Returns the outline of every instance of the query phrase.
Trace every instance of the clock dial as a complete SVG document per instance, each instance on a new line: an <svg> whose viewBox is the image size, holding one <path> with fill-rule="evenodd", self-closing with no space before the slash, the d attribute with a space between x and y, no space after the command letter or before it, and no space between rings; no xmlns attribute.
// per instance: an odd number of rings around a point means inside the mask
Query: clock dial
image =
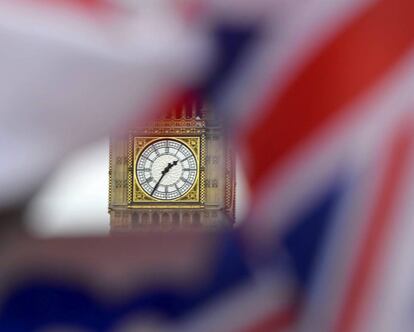
<svg viewBox="0 0 414 332"><path fill-rule="evenodd" d="M150 144L143 151L137 160L136 169L136 174L138 182L142 189L149 195L157 199L164 200L174 200L183 196L191 189L197 178L197 164L195 156L189 148L184 144L178 141L170 139L163 139Z"/></svg>

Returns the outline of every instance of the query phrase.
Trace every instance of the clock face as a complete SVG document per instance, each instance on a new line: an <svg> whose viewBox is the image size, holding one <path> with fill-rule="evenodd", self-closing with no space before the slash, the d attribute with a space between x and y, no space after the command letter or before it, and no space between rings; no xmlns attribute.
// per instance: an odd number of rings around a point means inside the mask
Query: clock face
<svg viewBox="0 0 414 332"><path fill-rule="evenodd" d="M178 141L171 139L163 139L152 143L143 150L137 161L136 168L136 172L137 180L142 189L150 196L160 200L175 200L185 195L193 186L197 177L197 164L196 159L192 151L184 144Z"/></svg>

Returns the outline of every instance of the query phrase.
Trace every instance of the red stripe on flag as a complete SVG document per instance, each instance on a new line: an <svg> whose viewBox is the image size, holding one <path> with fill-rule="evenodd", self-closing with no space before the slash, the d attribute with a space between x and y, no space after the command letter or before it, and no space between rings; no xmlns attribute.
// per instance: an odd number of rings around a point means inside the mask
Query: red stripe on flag
<svg viewBox="0 0 414 332"><path fill-rule="evenodd" d="M398 127L391 149L390 156L374 207L372 216L370 218L367 234L364 238L360 254L357 258L345 300L336 325L333 331L340 332L344 332L351 331L355 323L368 287L373 276L373 268L380 258L380 250L386 240L387 234L393 221L391 215L395 206L397 194L403 182L404 171L407 171L407 167L409 154L414 145L414 127L410 117L410 120Z"/></svg>
<svg viewBox="0 0 414 332"><path fill-rule="evenodd" d="M279 309L259 322L257 322L251 326L247 328L242 330L241 332L274 332L281 331L291 326L296 322L297 314L297 305L293 306L287 307L283 310Z"/></svg>
<svg viewBox="0 0 414 332"><path fill-rule="evenodd" d="M246 147L252 161L248 174L253 189L257 189L272 170L278 167L283 160L303 142L335 116L349 103L372 86L391 69L411 46L414 40L414 0L383 0L377 2L350 24L323 48L285 90L281 97L269 96L260 109L264 115L258 123L246 136Z"/></svg>
<svg viewBox="0 0 414 332"><path fill-rule="evenodd" d="M109 5L108 1L102 0L42 0L43 2L47 2L51 4L63 5L67 5L71 6L73 5L81 7L86 9L93 10L98 10L103 8L107 8Z"/></svg>
<svg viewBox="0 0 414 332"><path fill-rule="evenodd" d="M33 4L37 6L45 6L50 7L65 8L71 10L75 10L93 15L98 15L112 13L120 10L120 8L116 6L112 3L106 0L35 0L37 1L29 0L14 0L18 3L20 2L23 6L25 3L29 4Z"/></svg>
<svg viewBox="0 0 414 332"><path fill-rule="evenodd" d="M176 0L173 1L175 2L173 2L178 10L188 22L192 23L193 22L200 19L200 16L205 13L204 12L205 3L201 1Z"/></svg>

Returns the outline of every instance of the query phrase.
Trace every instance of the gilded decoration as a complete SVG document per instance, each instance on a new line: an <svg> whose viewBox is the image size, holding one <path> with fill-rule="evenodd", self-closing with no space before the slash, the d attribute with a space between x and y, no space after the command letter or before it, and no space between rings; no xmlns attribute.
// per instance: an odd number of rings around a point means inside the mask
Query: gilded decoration
<svg viewBox="0 0 414 332"><path fill-rule="evenodd" d="M128 204L128 208L202 208L204 203L205 195L204 181L200 181L205 178L203 163L205 159L205 138L203 136L160 136L161 132L157 132L152 128L151 134L159 134L156 136L135 136L133 132L130 134L128 150L129 151L128 164ZM137 161L140 155L147 147L155 142L166 139L180 142L186 146L191 151L195 157L197 162L197 172L196 179L190 190L183 196L176 199L166 201L158 199L147 194L138 181L136 169ZM163 129L162 134L170 133ZM144 130L144 133L148 133L148 130Z"/></svg>

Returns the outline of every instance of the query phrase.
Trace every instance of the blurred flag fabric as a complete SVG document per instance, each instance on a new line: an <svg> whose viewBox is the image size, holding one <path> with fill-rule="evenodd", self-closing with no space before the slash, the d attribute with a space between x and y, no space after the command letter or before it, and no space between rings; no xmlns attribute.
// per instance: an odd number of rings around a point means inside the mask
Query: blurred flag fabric
<svg viewBox="0 0 414 332"><path fill-rule="evenodd" d="M62 158L73 148L126 126L131 119L138 116L144 119L177 89L191 81L201 67L208 53L203 45L203 38L196 38L196 32L189 30L171 5L144 3L138 11L127 11L124 7L102 0L43 0L39 1L23 0L12 1L2 0L0 4L0 69L2 76L0 83L0 155L8 161L0 164L0 208L10 206L23 197L27 199Z"/></svg>
<svg viewBox="0 0 414 332"><path fill-rule="evenodd" d="M205 0L196 3L181 1L179 7L187 14L181 17L167 5L140 16L150 27L157 26L155 38L152 29L133 29L120 39L118 20L101 25L94 15L93 28L84 30L71 16L68 21L77 32L70 41L96 56L73 62L79 55L77 46L63 57L71 70L63 73L75 73L73 82L86 81L86 85L59 85L61 76L54 80L36 71L26 71L35 82L13 84L9 91L20 94L17 100L32 106L28 112L40 107L53 114L58 108L64 114L73 110L85 116L83 141L89 135L88 120L100 119L95 135L109 130L115 120L120 121L138 105L143 115L160 91L177 96L187 89L196 91L221 114L243 158L252 191L252 208L249 218L237 233L208 235L204 242L194 234L189 249L180 252L181 241L171 239L166 250L156 251L153 246L163 242L116 238L109 241L131 241L131 247L113 250L120 262L138 270L121 273L132 277L134 287L126 293L115 291L121 299L114 305L90 295L94 281L78 286L78 278L94 278L100 284L102 275L81 273L75 266L90 269L89 263L82 264L81 253L64 256L63 240L45 251L34 251L32 256L19 255L7 262L0 319L6 331L49 329L64 326L95 331L119 330L136 331L307 331L313 332L378 331L411 331L413 325L414 289L414 261L410 255L413 251L414 209L411 198L414 193L414 140L413 97L414 75L414 3L409 0L387 0L233 1ZM170 259L192 257L194 262L159 271L156 259L164 255ZM32 269L23 277L22 269L12 270L13 264L34 261L33 266L50 267L49 273L42 272L38 282ZM48 52L36 42L22 44L29 48L17 53L30 59L36 54L42 59ZM56 133L77 131L78 127L59 114L61 126ZM18 38L10 38L11 46L32 31L43 37L50 28L36 30L33 25ZM12 22L21 32L22 12L16 11L19 20L0 18L0 22ZM62 262L75 271L73 278L65 279L69 271L60 272L61 265L55 262ZM171 276L182 271L189 278L179 284ZM90 257L105 261L104 251L94 249ZM114 266L116 258L108 259L107 271L119 273ZM37 261L56 252L56 258ZM34 149L46 148L33 140ZM96 35L96 24L105 29ZM62 34L53 30L53 41ZM49 244L40 241L31 248ZM139 265L140 259L146 260L149 265ZM210 48L198 53L204 44ZM44 86L37 81L44 77ZM0 98L0 103L12 99ZM124 42L134 40L133 46Z"/></svg>
<svg viewBox="0 0 414 332"><path fill-rule="evenodd" d="M24 239L9 244L9 251L1 255L0 263L1 271L0 331L212 331L274 331L276 327L288 327L295 316L291 304L295 297L293 283L287 275L282 260L277 264L280 270L266 268L258 273L249 262L244 245L236 233L218 234L187 233L159 234L149 233L129 237L115 236L108 238L52 239L44 240Z"/></svg>
<svg viewBox="0 0 414 332"><path fill-rule="evenodd" d="M414 213L410 201L413 189L411 170L413 159L413 58L412 54L414 37L413 3L409 1L310 1L306 5L294 2L274 11L274 36L269 33L257 47L259 51L247 59L254 64L244 64L245 75L236 74L245 79L244 85L239 81L226 107L230 110L240 110L230 104L248 100L248 107L239 106L248 113L237 127L252 188L253 209L246 232L257 235L256 240L270 235L294 249L293 253L302 259L296 269L307 285L298 317L298 329L305 331L410 331L413 298L410 282L413 277L412 260L409 256L412 241L403 235L414 227Z"/></svg>
<svg viewBox="0 0 414 332"><path fill-rule="evenodd" d="M243 156L252 192L252 211L243 231L255 246L264 246L271 256L272 243L282 246L287 252L300 284L300 297L295 328L301 331L410 331L413 299L411 282L413 278L412 241L404 235L414 227L414 212L410 201L413 189L411 170L413 159L413 56L414 36L413 3L407 0L335 1L314 0L305 2L293 1L236 1L232 2L206 1L206 11L212 16L209 28L212 33L218 59L202 90L226 119Z"/></svg>

